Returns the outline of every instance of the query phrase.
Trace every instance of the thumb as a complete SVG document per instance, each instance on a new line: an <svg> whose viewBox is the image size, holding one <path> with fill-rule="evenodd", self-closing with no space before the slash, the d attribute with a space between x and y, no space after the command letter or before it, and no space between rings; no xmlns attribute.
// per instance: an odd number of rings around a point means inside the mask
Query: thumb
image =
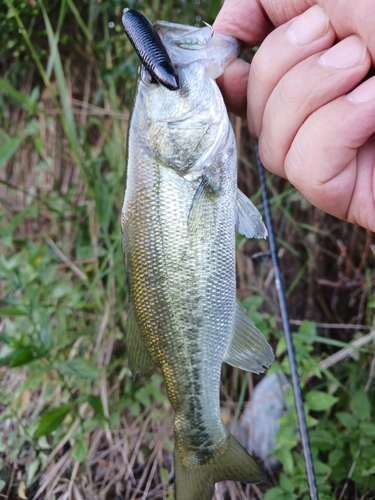
<svg viewBox="0 0 375 500"><path fill-rule="evenodd" d="M220 33L231 35L243 42L245 48L253 47L261 42L273 28L272 24L259 3L255 0L225 0L224 4L217 17L213 25L214 30Z"/></svg>
<svg viewBox="0 0 375 500"><path fill-rule="evenodd" d="M267 35L271 32L273 28L284 23L308 9L314 3L307 0L280 0L277 2L269 0L225 0L224 4L217 17L213 26L215 31L233 36L242 41L245 48L253 47L261 43Z"/></svg>

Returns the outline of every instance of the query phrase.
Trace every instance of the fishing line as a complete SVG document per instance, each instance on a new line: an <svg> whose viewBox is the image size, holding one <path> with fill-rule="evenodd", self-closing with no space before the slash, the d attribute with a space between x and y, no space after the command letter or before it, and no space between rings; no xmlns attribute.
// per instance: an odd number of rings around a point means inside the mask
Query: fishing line
<svg viewBox="0 0 375 500"><path fill-rule="evenodd" d="M310 496L310 500L318 500L317 490L309 440L304 412L303 403L294 349L290 327L285 295L280 271L276 245L273 229L269 202L265 177L264 167L259 157L258 150L258 143L255 142L256 163L259 175L264 206L270 248L279 303L289 359L294 397L298 420L304 459Z"/></svg>

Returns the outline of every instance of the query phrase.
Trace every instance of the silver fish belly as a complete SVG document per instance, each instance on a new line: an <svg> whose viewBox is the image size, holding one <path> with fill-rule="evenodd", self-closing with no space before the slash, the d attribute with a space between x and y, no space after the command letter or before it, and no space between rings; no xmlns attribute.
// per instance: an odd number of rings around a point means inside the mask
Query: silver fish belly
<svg viewBox="0 0 375 500"><path fill-rule="evenodd" d="M126 331L126 340L130 365L134 374L147 379L159 366L164 375L168 396L175 413L175 480L177 500L207 500L211 498L215 482L226 479L254 482L262 481L263 475L257 464L228 432L221 421L219 396L221 368L223 361L246 370L260 372L274 360L272 350L262 335L236 304L235 257L235 227L248 237L266 237L266 231L259 213L251 203L237 188L237 159L235 139L220 92L214 80L238 54L238 42L231 37L215 34L208 28L195 28L161 22L155 25L177 71L180 89L172 91L152 81L145 70L141 71L129 130L128 147L127 182L122 215L123 245L130 290L130 307Z"/></svg>

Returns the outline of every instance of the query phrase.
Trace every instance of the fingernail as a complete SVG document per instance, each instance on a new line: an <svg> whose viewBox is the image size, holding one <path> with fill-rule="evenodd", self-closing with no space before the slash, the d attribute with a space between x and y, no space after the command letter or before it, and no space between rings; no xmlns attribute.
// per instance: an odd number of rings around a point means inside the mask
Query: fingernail
<svg viewBox="0 0 375 500"><path fill-rule="evenodd" d="M350 93L346 96L353 102L358 103L370 101L375 99L375 77L374 77L366 81L356 88Z"/></svg>
<svg viewBox="0 0 375 500"><path fill-rule="evenodd" d="M329 24L329 19L324 10L319 5L315 5L307 10L294 21L287 30L292 39L297 43L301 45L306 45L315 41L322 37L327 32Z"/></svg>
<svg viewBox="0 0 375 500"><path fill-rule="evenodd" d="M344 69L353 67L360 64L365 59L366 53L366 46L362 39L356 35L352 35L335 45L320 56L320 61L325 65L331 67Z"/></svg>

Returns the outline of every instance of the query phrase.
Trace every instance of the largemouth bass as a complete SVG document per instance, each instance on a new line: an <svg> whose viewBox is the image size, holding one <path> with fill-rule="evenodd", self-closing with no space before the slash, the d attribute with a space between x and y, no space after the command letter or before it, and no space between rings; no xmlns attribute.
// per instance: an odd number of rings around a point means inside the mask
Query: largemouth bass
<svg viewBox="0 0 375 500"><path fill-rule="evenodd" d="M176 75L176 89L171 90L157 81L151 71L141 68L129 130L128 147L127 182L122 214L123 246L130 290L130 306L125 334L129 360L133 374L148 379L158 366L163 372L168 396L174 411L175 459L175 487L177 500L210 500L215 482L228 479L256 483L263 479L263 474L256 462L226 429L220 417L220 387L221 365L225 362L245 370L260 373L274 360L272 350L261 333L236 304L235 251L235 229L249 237L265 238L267 234L259 213L248 198L237 189L237 159L235 138L222 97L215 80L239 53L239 44L234 38L214 33L210 27L198 28L157 21L154 26L171 59Z"/></svg>

